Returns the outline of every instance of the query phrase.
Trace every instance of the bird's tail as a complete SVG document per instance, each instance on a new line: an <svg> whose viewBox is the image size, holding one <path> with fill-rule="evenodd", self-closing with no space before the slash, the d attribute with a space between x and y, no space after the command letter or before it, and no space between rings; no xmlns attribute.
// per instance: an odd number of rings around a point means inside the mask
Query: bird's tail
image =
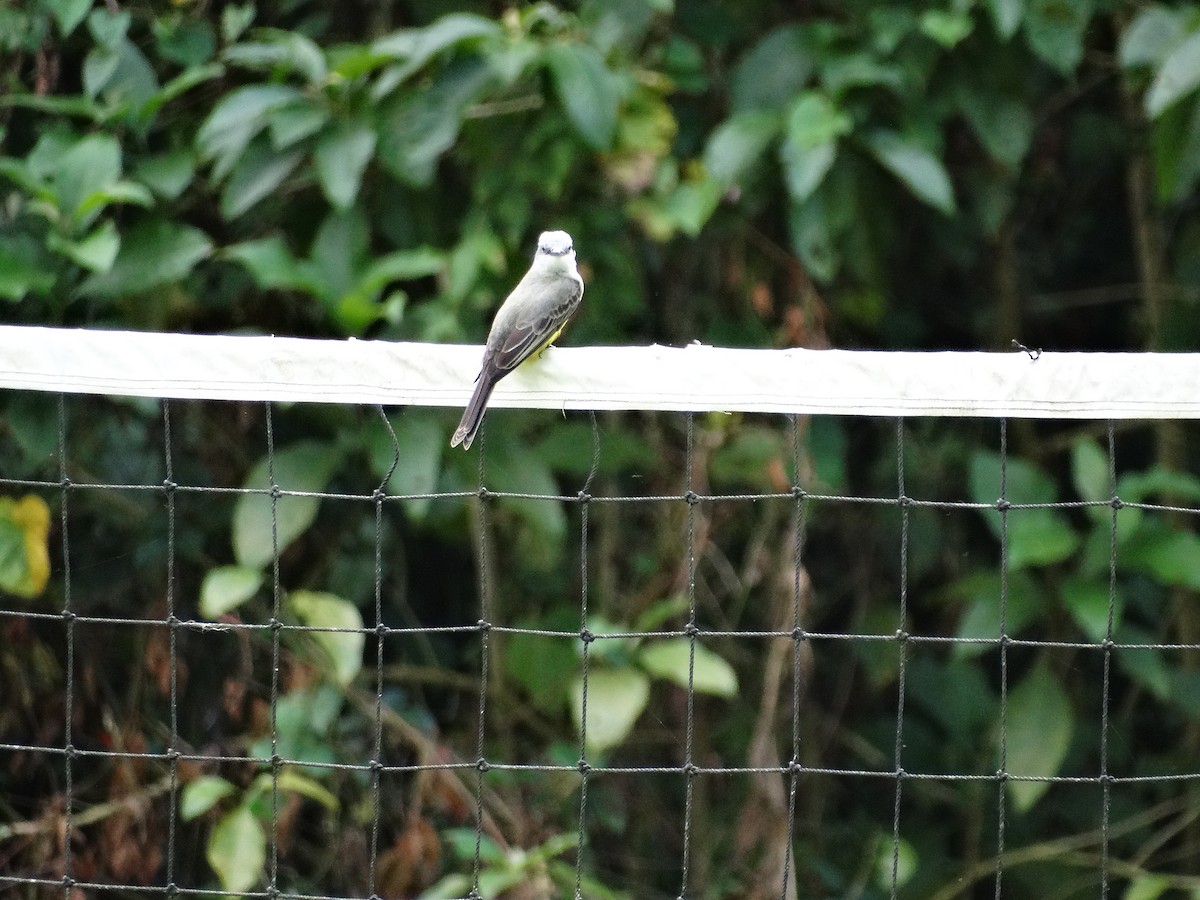
<svg viewBox="0 0 1200 900"><path fill-rule="evenodd" d="M464 450L469 449L481 424L486 408L487 403L495 386L496 380L485 375L480 378L449 445L454 448L461 443Z"/></svg>

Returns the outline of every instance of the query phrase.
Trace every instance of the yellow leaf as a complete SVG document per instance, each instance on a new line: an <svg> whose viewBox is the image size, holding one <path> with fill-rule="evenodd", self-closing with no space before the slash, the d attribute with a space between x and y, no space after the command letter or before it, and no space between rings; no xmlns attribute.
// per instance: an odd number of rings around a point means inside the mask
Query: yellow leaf
<svg viewBox="0 0 1200 900"><path fill-rule="evenodd" d="M50 523L50 511L45 501L37 495L28 495L16 501L10 498L0 498L0 589L23 597L32 598L42 593L48 580L50 569L48 543Z"/></svg>
<svg viewBox="0 0 1200 900"><path fill-rule="evenodd" d="M24 534L27 568L27 582L31 596L40 594L44 589L49 578L50 568L48 541L50 526L50 508L40 496L29 494L18 501L13 510L13 519L21 528Z"/></svg>

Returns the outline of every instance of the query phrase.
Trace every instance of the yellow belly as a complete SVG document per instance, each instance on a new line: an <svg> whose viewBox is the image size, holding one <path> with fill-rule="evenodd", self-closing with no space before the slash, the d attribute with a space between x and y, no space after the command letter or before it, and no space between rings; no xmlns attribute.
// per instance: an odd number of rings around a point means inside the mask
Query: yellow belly
<svg viewBox="0 0 1200 900"><path fill-rule="evenodd" d="M539 357L562 333L566 326L565 322L538 346L520 365L524 365L530 361Z"/></svg>

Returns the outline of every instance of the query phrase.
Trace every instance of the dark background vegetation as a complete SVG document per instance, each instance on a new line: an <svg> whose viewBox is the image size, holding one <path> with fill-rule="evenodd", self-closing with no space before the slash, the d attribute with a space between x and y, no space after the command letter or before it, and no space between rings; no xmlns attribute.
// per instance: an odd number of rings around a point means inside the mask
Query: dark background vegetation
<svg viewBox="0 0 1200 900"><path fill-rule="evenodd" d="M589 288L567 344L675 343L900 349L1183 350L1197 345L1200 286L1200 8L1119 0L921 0L915 3L599 0L564 6L400 0L380 3L12 0L0 3L0 307L7 323L476 343L546 227L572 232ZM797 481L813 494L897 497L897 425L888 421L696 416L690 454L681 415L601 415L597 495L769 492L778 500L701 503L691 513L697 577L689 592L686 503L591 504L588 521L588 627L595 632L679 630L689 621L721 631L792 629L795 603L809 632L997 637L1005 633L1066 647L813 640L800 645L800 763L814 767L893 772L902 659L905 712L900 764L907 772L994 775L1003 731L1008 772L1042 777L1149 776L1102 789L1097 782L906 780L893 842L894 778L806 774L798 780L789 891L805 897L992 897L1003 799L1005 897L1094 897L1104 877L1119 896L1144 899L1195 893L1200 862L1200 547L1193 514L1109 505L1114 492L1125 502L1200 504L1193 426L1119 421L1110 435L1104 423L1009 422L1005 495L1011 502L1096 501L1093 507L1012 510L909 508L790 498ZM56 397L5 395L0 461L9 485L0 504L0 743L0 874L107 882L249 889L345 895L449 896L470 890L475 847L473 769L383 774L376 799L368 771L291 765L245 761L183 761L176 795L162 752L265 758L291 760L362 765L373 757L377 681L375 636L284 632L277 681L269 630L174 631L159 625L72 623L58 614L263 625L278 594L285 623L374 627L376 548L386 624L473 626L484 583L493 624L579 631L581 506L569 502L459 498L370 502L393 457L388 434L372 410L277 406L270 415L276 484L364 499L280 500L278 569L265 496L58 487L59 481L162 486L167 420L156 402L65 398L62 458ZM390 766L475 760L481 639L470 632L392 635L383 643L381 760ZM784 766L792 757L792 641L706 637L697 643L692 759L702 766ZM620 638L590 645L591 765L682 765L690 647L676 640ZM585 897L668 897L680 892L686 794L682 775L607 775L590 779L581 878ZM492 633L484 752L491 761L572 765L578 760L579 640ZM786 778L740 774L693 780L688 867L690 897L778 897L788 839ZM486 896L568 896L575 887L579 775L488 772L479 886ZM493 489L574 496L587 477L593 434L585 416L500 411L487 420L486 483ZM170 477L187 487L267 487L267 414L262 404L170 404ZM920 499L995 502L1000 495L999 422L923 420L903 426L904 493ZM457 411L390 410L402 454L392 494L475 490L478 458L446 447ZM134 756L81 755L70 763L74 824L65 843L65 759L11 745L65 745ZM1102 652L1104 640L1192 646ZM61 546L70 537L70 596Z"/></svg>

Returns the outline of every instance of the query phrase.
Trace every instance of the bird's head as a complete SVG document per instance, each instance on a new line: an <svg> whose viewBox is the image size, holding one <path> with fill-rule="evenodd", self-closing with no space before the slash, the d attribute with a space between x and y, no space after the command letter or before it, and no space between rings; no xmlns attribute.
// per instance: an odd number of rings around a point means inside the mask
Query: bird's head
<svg viewBox="0 0 1200 900"><path fill-rule="evenodd" d="M539 236L537 250L534 260L535 266L551 268L561 268L569 270L574 270L576 262L576 257L571 236L563 231L546 231Z"/></svg>

